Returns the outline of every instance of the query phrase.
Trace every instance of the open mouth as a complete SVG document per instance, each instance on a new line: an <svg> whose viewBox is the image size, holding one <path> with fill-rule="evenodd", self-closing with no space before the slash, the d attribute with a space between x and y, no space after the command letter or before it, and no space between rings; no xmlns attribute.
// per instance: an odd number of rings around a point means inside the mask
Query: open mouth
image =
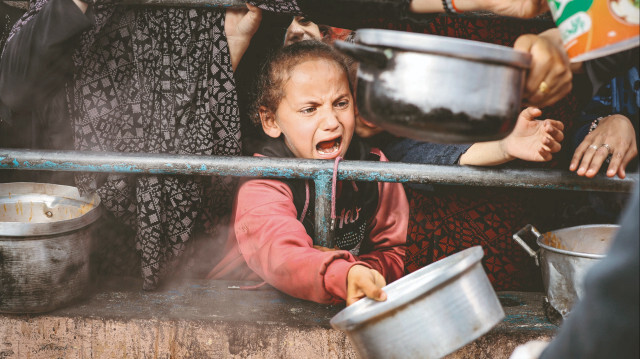
<svg viewBox="0 0 640 359"><path fill-rule="evenodd" d="M316 145L316 149L320 155L330 155L336 153L340 150L340 146L342 141L342 136L329 140L320 142Z"/></svg>

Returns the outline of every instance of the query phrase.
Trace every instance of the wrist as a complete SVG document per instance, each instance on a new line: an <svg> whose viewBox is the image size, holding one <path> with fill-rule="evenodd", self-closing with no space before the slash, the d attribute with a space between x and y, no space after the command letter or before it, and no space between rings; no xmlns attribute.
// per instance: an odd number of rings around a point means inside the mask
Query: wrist
<svg viewBox="0 0 640 359"><path fill-rule="evenodd" d="M472 11L476 11L486 9L486 5L483 5L483 3L486 3L486 0L451 0L455 11L459 13L462 12Z"/></svg>
<svg viewBox="0 0 640 359"><path fill-rule="evenodd" d="M93 0L73 0L73 1L76 5L82 12L83 14L86 13L87 9L88 9L89 5L93 4Z"/></svg>
<svg viewBox="0 0 640 359"><path fill-rule="evenodd" d="M508 141L508 137L506 138L498 141L498 147L502 155L502 157L503 163L511 161L517 158L515 157L517 156L512 155L509 149L510 145Z"/></svg>

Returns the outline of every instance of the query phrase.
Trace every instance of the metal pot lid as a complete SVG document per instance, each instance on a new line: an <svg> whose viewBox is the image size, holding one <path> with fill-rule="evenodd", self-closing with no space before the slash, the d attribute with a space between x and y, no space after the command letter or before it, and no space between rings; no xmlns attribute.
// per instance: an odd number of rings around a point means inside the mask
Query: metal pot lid
<svg viewBox="0 0 640 359"><path fill-rule="evenodd" d="M387 295L387 301L379 302L368 298L364 298L344 309L332 318L330 322L333 327L340 330L350 330L364 324L368 321L388 312L395 310L419 297L427 295L431 292L437 290L443 285L461 275L474 265L480 262L484 252L481 246L475 246L452 255L429 265L399 279L383 288Z"/></svg>
<svg viewBox="0 0 640 359"><path fill-rule="evenodd" d="M355 41L365 45L386 47L404 51L412 51L456 57L477 61L503 64L526 69L530 68L531 58L530 54L514 50L509 47L469 40L433 35L406 32L402 31L375 29L362 29L356 31Z"/></svg>

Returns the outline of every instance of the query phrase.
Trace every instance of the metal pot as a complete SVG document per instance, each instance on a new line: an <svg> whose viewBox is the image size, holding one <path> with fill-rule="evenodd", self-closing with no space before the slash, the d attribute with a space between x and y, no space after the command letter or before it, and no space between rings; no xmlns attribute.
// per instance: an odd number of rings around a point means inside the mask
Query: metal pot
<svg viewBox="0 0 640 359"><path fill-rule="evenodd" d="M504 312L480 262L484 252L479 245L465 250L431 264L384 287L388 297L386 301L380 302L365 298L344 309L331 319L330 323L335 328L346 332L359 356L363 358L439 358L467 344L488 331L504 317Z"/></svg>
<svg viewBox="0 0 640 359"><path fill-rule="evenodd" d="M584 295L584 279L588 270L604 257L620 225L599 224L593 225L587 225L565 228L549 232L542 235L533 225L529 224L513 235L513 239L527 251L536 260L536 264L541 267L543 282L549 304L565 318L569 315L574 303ZM539 250L535 251L521 238L528 231L535 235Z"/></svg>
<svg viewBox="0 0 640 359"><path fill-rule="evenodd" d="M507 136L512 130L520 110L525 74L530 65L530 55L502 46L460 39L390 30L364 29L356 31L356 44L336 40L335 47L360 61L357 77L357 103L359 112L364 118L397 135L426 141L451 143L466 143L501 139Z"/></svg>
<svg viewBox="0 0 640 359"><path fill-rule="evenodd" d="M89 261L92 237L89 226L98 219L101 213L99 196L82 197L75 187L50 184L30 183L0 183L0 312L11 313L35 313L49 311L60 307L86 294L89 283Z"/></svg>

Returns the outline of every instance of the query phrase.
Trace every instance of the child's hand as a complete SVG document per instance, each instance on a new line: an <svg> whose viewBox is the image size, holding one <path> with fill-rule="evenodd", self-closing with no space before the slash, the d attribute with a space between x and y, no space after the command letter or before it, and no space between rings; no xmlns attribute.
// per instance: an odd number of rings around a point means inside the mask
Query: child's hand
<svg viewBox="0 0 640 359"><path fill-rule="evenodd" d="M596 129L585 137L574 153L569 169L576 172L579 176L594 177L602 166L609 154L612 155L606 174L609 177L614 177L617 173L620 178L625 178L626 174L625 170L628 163L638 155L638 149L636 143L635 131L631 122L628 118L622 115L616 114L601 119Z"/></svg>
<svg viewBox="0 0 640 359"><path fill-rule="evenodd" d="M386 282L383 276L377 271L362 265L354 265L349 271L347 277L347 293L346 304L349 306L365 296L378 301L385 301L387 297L386 293L381 288L385 286Z"/></svg>
<svg viewBox="0 0 640 359"><path fill-rule="evenodd" d="M520 113L514 129L510 135L499 142L503 150L508 156L528 161L542 162L552 160L552 153L556 153L562 148L560 143L564 138L563 130L565 126L559 121L548 119L541 121L534 119L543 113L537 108L533 107L529 107Z"/></svg>

